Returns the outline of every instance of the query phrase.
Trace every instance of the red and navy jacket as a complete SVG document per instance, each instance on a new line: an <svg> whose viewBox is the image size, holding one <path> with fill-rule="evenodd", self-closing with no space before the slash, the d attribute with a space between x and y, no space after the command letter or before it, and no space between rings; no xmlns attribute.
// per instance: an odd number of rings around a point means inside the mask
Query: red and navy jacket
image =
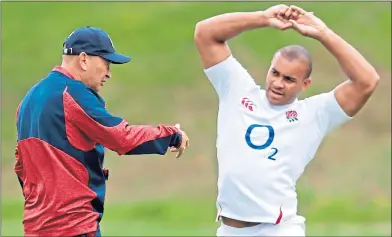
<svg viewBox="0 0 392 237"><path fill-rule="evenodd" d="M17 141L15 171L21 184L25 200L23 220L25 235L66 236L73 236L96 231L103 214L106 186L105 172L103 167L105 147L116 152L120 155L165 154L170 146L178 147L181 143L181 133L176 127L160 125L156 127L145 125L130 125L124 119L111 115L105 108L105 102L98 94L80 81L73 78L64 68L56 67L48 76L40 81L29 90L17 109Z"/></svg>

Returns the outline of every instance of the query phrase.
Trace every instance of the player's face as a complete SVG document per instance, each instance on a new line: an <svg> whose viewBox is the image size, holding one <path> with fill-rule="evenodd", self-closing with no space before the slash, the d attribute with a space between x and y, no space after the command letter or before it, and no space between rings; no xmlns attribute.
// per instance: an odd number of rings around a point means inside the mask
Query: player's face
<svg viewBox="0 0 392 237"><path fill-rule="evenodd" d="M86 55L81 61L81 68L82 66L84 72L82 75L82 81L89 87L97 92L99 92L102 87L103 87L105 82L111 77L110 68L110 62L100 57L96 56L88 56Z"/></svg>
<svg viewBox="0 0 392 237"><path fill-rule="evenodd" d="M279 54L277 54L272 61L271 66L267 75L266 84L266 94L267 98L272 105L283 105L291 103L297 96L300 92L305 90L310 83L311 82L310 78L303 79L306 75L307 71L307 64L300 60L295 60L289 61L284 57Z"/></svg>

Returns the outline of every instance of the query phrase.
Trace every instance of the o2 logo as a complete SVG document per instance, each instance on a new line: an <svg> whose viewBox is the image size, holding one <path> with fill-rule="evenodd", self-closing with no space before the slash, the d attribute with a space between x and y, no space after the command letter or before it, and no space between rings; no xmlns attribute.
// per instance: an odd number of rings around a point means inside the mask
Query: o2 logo
<svg viewBox="0 0 392 237"><path fill-rule="evenodd" d="M273 141L274 140L275 132L272 126L268 125L252 124L254 125L249 126L246 132L245 137L246 142L250 148L257 150L263 150L269 148ZM267 129L268 131L268 137L267 141L263 144L259 145L254 144L251 139L251 135L253 130L257 128L260 129ZM273 157L278 153L278 149L273 147L271 148L272 152L267 158L271 160L277 160Z"/></svg>

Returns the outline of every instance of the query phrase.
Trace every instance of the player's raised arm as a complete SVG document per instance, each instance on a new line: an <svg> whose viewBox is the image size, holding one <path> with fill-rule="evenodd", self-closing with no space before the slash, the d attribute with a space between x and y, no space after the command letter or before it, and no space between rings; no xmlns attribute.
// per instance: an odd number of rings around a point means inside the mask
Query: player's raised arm
<svg viewBox="0 0 392 237"><path fill-rule="evenodd" d="M284 30L289 28L293 25L289 21L278 17L284 15L290 8L285 5L276 5L264 11L246 12L237 12L221 14L201 21L196 25L194 37L197 48L204 68L204 72L216 91L220 102L237 99L240 94L246 93L253 89L259 89L250 73L241 65L231 53L227 41L247 30L266 27L272 27Z"/></svg>
<svg viewBox="0 0 392 237"><path fill-rule="evenodd" d="M63 94L65 107L64 107L67 125L67 136L71 144L80 149L89 150L94 143L99 143L121 155L156 154L165 154L170 147L172 152L178 152L177 158L181 155L186 146L188 146L188 136L176 126L170 126L160 125L155 127L148 125L130 125L123 119L112 115L104 108L104 103L94 91L85 87L75 86L67 88ZM80 133L72 132L76 129L80 131L89 139L81 137Z"/></svg>
<svg viewBox="0 0 392 237"><path fill-rule="evenodd" d="M277 15L286 13L289 7L285 5L276 5L264 11L248 12L237 12L221 14L204 20L197 23L194 35L194 39L203 64L204 68L209 68L226 59L231 53L229 48L226 42L244 31L264 27L274 27L283 30L291 27L291 23L287 21L282 21L277 18Z"/></svg>
<svg viewBox="0 0 392 237"><path fill-rule="evenodd" d="M298 12L299 18L290 20L293 24L293 28L303 35L316 39L323 44L330 53L335 57L344 73L346 74L349 79L338 86L334 91L336 99L338 103L346 114L351 117L357 114L371 96L378 84L379 80L379 75L371 64L353 47L330 29L318 18L313 14L295 6L291 6L292 11Z"/></svg>

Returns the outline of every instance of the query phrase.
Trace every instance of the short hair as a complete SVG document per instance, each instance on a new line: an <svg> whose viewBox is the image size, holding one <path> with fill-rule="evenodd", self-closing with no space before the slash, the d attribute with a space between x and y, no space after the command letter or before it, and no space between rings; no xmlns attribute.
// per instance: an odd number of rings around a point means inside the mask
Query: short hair
<svg viewBox="0 0 392 237"><path fill-rule="evenodd" d="M274 53L274 57L279 53L284 57L290 61L295 60L304 60L307 64L307 71L304 79L309 78L312 72L312 60L309 52L303 47L299 45L288 45L277 50L275 54Z"/></svg>

